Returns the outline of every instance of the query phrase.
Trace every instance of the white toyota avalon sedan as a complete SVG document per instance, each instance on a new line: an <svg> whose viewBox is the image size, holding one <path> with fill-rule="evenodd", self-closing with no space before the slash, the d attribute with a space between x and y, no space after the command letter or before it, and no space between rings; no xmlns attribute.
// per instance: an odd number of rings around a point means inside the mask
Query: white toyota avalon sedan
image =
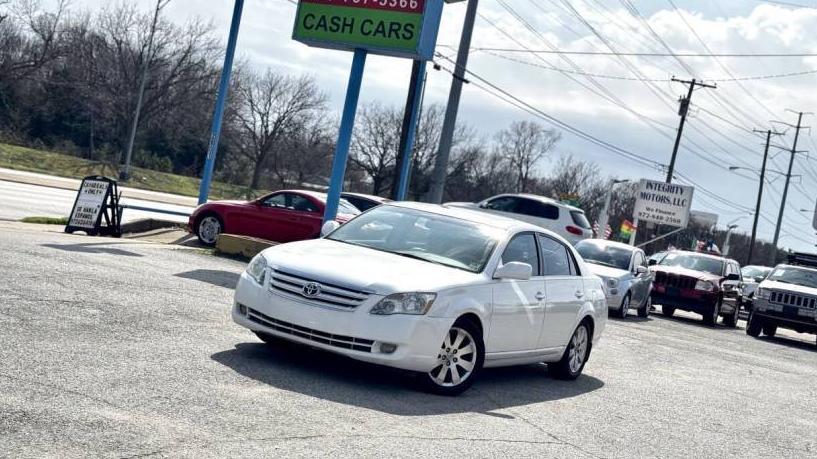
<svg viewBox="0 0 817 459"><path fill-rule="evenodd" d="M237 285L232 316L235 322L249 329L268 343L280 337L368 362L417 372L426 389L447 395L460 394L474 382L482 368L546 362L553 377L572 379L578 378L607 321L607 306L601 280L591 273L575 250L560 236L531 224L469 210L414 203L396 203L379 206L339 227L321 239L289 243L267 249L253 259Z"/></svg>

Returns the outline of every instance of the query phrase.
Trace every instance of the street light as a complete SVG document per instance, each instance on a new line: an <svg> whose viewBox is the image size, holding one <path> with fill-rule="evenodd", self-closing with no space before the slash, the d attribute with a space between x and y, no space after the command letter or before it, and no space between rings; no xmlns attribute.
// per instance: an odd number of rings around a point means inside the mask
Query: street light
<svg viewBox="0 0 817 459"><path fill-rule="evenodd" d="M599 218L599 232L602 234L606 234L606 229L608 224L609 218L609 207L611 203L612 196L613 190L615 186L622 183L627 183L631 181L628 179L613 179L610 187L606 195L605 202L603 209Z"/></svg>
<svg viewBox="0 0 817 459"><path fill-rule="evenodd" d="M728 255L730 247L730 242L732 230L733 230L739 226L735 223L740 220L747 217L752 214L747 214L739 217L733 220L727 224L727 232L724 244L723 251L723 255L726 256Z"/></svg>

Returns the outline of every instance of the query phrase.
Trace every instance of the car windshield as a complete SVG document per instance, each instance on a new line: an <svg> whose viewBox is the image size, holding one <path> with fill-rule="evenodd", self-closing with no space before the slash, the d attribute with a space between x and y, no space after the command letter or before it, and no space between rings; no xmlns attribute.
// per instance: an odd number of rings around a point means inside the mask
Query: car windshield
<svg viewBox="0 0 817 459"><path fill-rule="evenodd" d="M633 250L620 247L592 241L585 240L578 243L575 247L584 260L590 263L598 264L628 271Z"/></svg>
<svg viewBox="0 0 817 459"><path fill-rule="evenodd" d="M817 288L817 270L803 268L791 267L779 267L775 269L767 279L773 281L787 283L812 288Z"/></svg>
<svg viewBox="0 0 817 459"><path fill-rule="evenodd" d="M693 270L705 272L719 276L723 276L723 261L718 259L700 255L693 254L669 253L659 262L659 265L666 266L677 266Z"/></svg>
<svg viewBox="0 0 817 459"><path fill-rule="evenodd" d="M747 266L741 269L742 277L749 279L753 279L759 277L766 277L772 269L767 267L757 266Z"/></svg>
<svg viewBox="0 0 817 459"><path fill-rule="evenodd" d="M382 251L476 273L483 271L503 231L492 227L423 211L386 205L375 208L343 225L326 238Z"/></svg>

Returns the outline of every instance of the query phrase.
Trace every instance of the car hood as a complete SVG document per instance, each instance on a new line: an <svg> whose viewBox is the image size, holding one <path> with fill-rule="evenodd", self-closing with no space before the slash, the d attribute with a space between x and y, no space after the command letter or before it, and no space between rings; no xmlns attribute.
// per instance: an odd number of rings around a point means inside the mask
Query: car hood
<svg viewBox="0 0 817 459"><path fill-rule="evenodd" d="M650 268L655 273L661 272L669 274L675 274L688 277L697 278L695 279L710 281L718 284L722 278L722 276L715 275L707 272L694 270L676 266L667 266L655 265Z"/></svg>
<svg viewBox="0 0 817 459"><path fill-rule="evenodd" d="M318 239L278 245L265 250L263 254L273 269L280 269L319 282L332 283L384 295L400 292L435 292L451 287L484 281L483 275L385 252L326 239Z"/></svg>
<svg viewBox="0 0 817 459"><path fill-rule="evenodd" d="M468 202L447 202L449 203L444 203L444 206L450 207L471 208L478 208L478 203Z"/></svg>
<svg viewBox="0 0 817 459"><path fill-rule="evenodd" d="M587 266L591 273L597 276L604 278L616 278L620 279L627 276L629 273L629 271L602 265L592 263L585 260Z"/></svg>
<svg viewBox="0 0 817 459"><path fill-rule="evenodd" d="M790 292L814 296L817 296L817 289L793 284L778 282L770 280L764 280L759 286L759 288Z"/></svg>

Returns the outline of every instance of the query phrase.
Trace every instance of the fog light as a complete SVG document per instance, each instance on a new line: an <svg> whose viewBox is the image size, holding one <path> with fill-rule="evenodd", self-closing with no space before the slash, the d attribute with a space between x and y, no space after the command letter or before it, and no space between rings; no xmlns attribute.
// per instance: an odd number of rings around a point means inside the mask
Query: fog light
<svg viewBox="0 0 817 459"><path fill-rule="evenodd" d="M391 354L395 352L397 348L397 344L387 343L380 343L380 352L384 354Z"/></svg>
<svg viewBox="0 0 817 459"><path fill-rule="evenodd" d="M618 290L617 288L613 288L611 289L610 290L610 294L613 295L618 295Z"/></svg>
<svg viewBox="0 0 817 459"><path fill-rule="evenodd" d="M239 303L238 306L238 311L240 315L245 316L247 315L247 307L244 305Z"/></svg>

